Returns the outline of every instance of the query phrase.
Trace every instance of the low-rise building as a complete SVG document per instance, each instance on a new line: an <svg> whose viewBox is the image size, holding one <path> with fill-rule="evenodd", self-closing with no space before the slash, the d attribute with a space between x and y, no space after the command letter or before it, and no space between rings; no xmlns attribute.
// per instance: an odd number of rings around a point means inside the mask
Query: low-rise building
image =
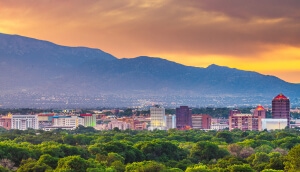
<svg viewBox="0 0 300 172"><path fill-rule="evenodd" d="M195 114L193 115L192 116L192 128L195 129L211 129L211 116L206 114Z"/></svg>
<svg viewBox="0 0 300 172"><path fill-rule="evenodd" d="M212 118L211 121L211 129L214 130L221 130L228 129L229 127L229 120L226 118Z"/></svg>
<svg viewBox="0 0 300 172"><path fill-rule="evenodd" d="M107 124L107 129L109 130L113 130L111 129L117 128L121 130L131 129L130 128L130 124L126 122L115 120L112 121Z"/></svg>
<svg viewBox="0 0 300 172"><path fill-rule="evenodd" d="M96 114L79 114L81 115L79 116L84 118L84 126L87 127L95 127L96 125Z"/></svg>
<svg viewBox="0 0 300 172"><path fill-rule="evenodd" d="M53 126L56 127L71 127L75 128L79 126L80 125L84 125L84 118L79 116L53 116Z"/></svg>
<svg viewBox="0 0 300 172"><path fill-rule="evenodd" d="M262 130L269 130L284 129L288 126L288 119L282 119L264 118L266 119L262 119Z"/></svg>

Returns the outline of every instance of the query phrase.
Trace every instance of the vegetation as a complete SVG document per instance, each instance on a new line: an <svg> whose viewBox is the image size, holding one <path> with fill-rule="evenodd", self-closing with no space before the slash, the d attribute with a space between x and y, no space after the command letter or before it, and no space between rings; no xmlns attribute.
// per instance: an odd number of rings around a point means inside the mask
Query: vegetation
<svg viewBox="0 0 300 172"><path fill-rule="evenodd" d="M41 130L28 130L24 131L16 130L1 130L0 137L0 171L11 172L11 171L24 172L42 171L53 172L81 172L85 171L92 172L104 171L115 172L131 171L142 172L154 172L158 171L167 172L252 172L258 171L267 172L281 172L285 171L289 172L300 171L300 132L295 129L278 130L269 132L265 131L260 132L256 131L245 131L235 130L231 132L227 131L208 131L194 130L182 131L173 129L166 131L138 131L130 130L122 131L118 130L106 131L97 131L90 127L79 127L74 131L59 130L55 130L48 132Z"/></svg>

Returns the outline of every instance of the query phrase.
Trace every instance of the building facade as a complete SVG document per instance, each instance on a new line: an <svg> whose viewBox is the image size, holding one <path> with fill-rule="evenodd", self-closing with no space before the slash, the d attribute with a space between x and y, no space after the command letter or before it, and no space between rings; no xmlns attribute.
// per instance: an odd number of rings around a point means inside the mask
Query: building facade
<svg viewBox="0 0 300 172"><path fill-rule="evenodd" d="M166 130L166 123L165 112L165 108L164 108L160 106L156 105L157 106L150 107L150 125L149 130L159 129L160 130Z"/></svg>
<svg viewBox="0 0 300 172"><path fill-rule="evenodd" d="M192 127L192 110L187 106L181 106L178 108L176 108L176 128L179 129L188 129Z"/></svg>
<svg viewBox="0 0 300 172"><path fill-rule="evenodd" d="M229 116L229 130L238 129L242 130L243 131L250 130L254 130L258 131L262 130L262 118L263 120L266 116L266 110L260 105L258 105L254 111L253 114L245 114L239 113L241 114L235 113L230 113Z"/></svg>
<svg viewBox="0 0 300 172"><path fill-rule="evenodd" d="M290 101L286 96L281 93L275 97L272 101L272 118L275 119L286 119L287 121L287 126L290 127Z"/></svg>
<svg viewBox="0 0 300 172"><path fill-rule="evenodd" d="M221 130L228 129L229 127L229 119L227 118L212 118L211 121L211 129L214 130Z"/></svg>
<svg viewBox="0 0 300 172"><path fill-rule="evenodd" d="M12 115L11 118L11 129L13 129L26 130L30 128L34 129L38 129L38 120L37 115Z"/></svg>
<svg viewBox="0 0 300 172"><path fill-rule="evenodd" d="M55 113L39 113L38 115L37 113L38 119L38 124L40 129L44 128L45 127L52 126L53 116L55 116Z"/></svg>
<svg viewBox="0 0 300 172"><path fill-rule="evenodd" d="M53 126L56 127L70 127L75 128L79 126L80 125L84 125L84 118L79 116L53 116Z"/></svg>
<svg viewBox="0 0 300 172"><path fill-rule="evenodd" d="M5 128L3 129L10 130L11 128L11 115L7 115L9 116L1 116L0 119L0 127Z"/></svg>
<svg viewBox="0 0 300 172"><path fill-rule="evenodd" d="M211 116L206 114L195 114L193 115L192 116L192 128L195 129L211 129Z"/></svg>
<svg viewBox="0 0 300 172"><path fill-rule="evenodd" d="M96 125L96 114L80 114L80 117L84 118L84 126L87 127L95 127Z"/></svg>
<svg viewBox="0 0 300 172"><path fill-rule="evenodd" d="M287 127L287 119L280 119L264 118L266 119L262 119L262 130L270 130L285 129L283 128Z"/></svg>
<svg viewBox="0 0 300 172"><path fill-rule="evenodd" d="M176 115L167 114L165 117L166 117L166 127L167 129L171 129L176 128Z"/></svg>
<svg viewBox="0 0 300 172"><path fill-rule="evenodd" d="M123 130L130 129L130 124L126 122L122 121L114 120L110 122L107 124L107 129L109 130L113 130L114 128L118 128L119 130Z"/></svg>

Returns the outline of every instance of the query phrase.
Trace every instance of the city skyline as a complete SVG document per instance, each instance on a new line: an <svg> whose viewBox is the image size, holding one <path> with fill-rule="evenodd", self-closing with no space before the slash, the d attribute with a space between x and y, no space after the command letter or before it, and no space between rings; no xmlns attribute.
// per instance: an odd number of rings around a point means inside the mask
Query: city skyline
<svg viewBox="0 0 300 172"><path fill-rule="evenodd" d="M123 1L66 1L58 3L54 1L0 1L0 33L16 34L51 41L60 45L73 46L84 46L98 48L119 58L130 58L143 55L158 57L190 66L205 67L211 64L216 64L245 70L256 71L263 74L274 75L288 82L300 83L299 75L300 53L299 39L300 29L298 24L300 13L298 9L300 2L295 0L283 1L251 1L247 2L235 0L229 2L225 1L135 1L131 0Z"/></svg>

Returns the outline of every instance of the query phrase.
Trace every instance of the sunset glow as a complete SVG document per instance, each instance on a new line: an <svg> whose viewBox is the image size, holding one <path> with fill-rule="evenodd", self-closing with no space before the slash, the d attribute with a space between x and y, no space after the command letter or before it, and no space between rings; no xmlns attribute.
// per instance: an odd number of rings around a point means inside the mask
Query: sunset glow
<svg viewBox="0 0 300 172"><path fill-rule="evenodd" d="M189 66L206 67L213 64L257 72L269 75L274 75L288 82L300 83L300 5L300 1L296 0L282 1L278 0L254 1L243 1L237 0L227 1L193 0L189 1L175 0L157 0L151 1L121 0L102 1L90 0L84 1L80 0L68 1L37 1L33 0L23 1L6 1L0 0L0 33L15 34L50 41L60 45L73 46L84 46L94 48L98 48L119 58L131 58L144 55L162 58Z"/></svg>

